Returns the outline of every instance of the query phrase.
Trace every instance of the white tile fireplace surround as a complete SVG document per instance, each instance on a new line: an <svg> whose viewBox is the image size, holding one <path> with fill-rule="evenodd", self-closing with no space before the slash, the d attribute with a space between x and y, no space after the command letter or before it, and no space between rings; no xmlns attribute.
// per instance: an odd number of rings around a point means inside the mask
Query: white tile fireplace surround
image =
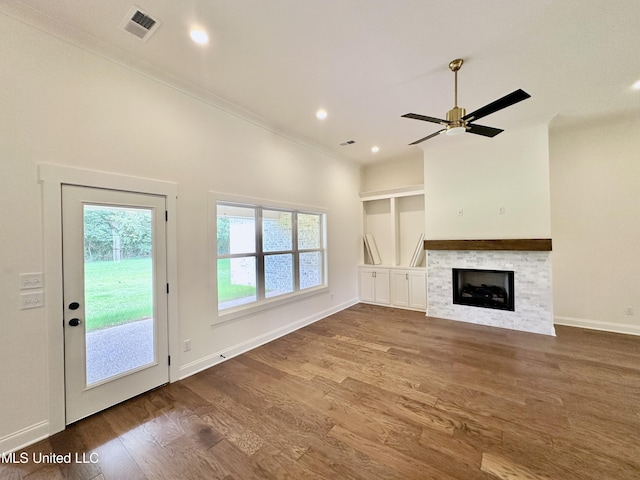
<svg viewBox="0 0 640 480"><path fill-rule="evenodd" d="M427 250L427 312L428 316L555 336L553 321L551 274L551 251L495 251L473 250ZM509 311L453 304L452 268L467 269L508 270L514 271L515 311Z"/></svg>

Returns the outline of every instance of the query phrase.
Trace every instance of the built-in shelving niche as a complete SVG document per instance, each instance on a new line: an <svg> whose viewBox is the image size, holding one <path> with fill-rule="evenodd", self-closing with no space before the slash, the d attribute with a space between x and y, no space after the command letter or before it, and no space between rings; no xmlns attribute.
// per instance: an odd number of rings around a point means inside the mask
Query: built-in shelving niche
<svg viewBox="0 0 640 480"><path fill-rule="evenodd" d="M360 298L362 302L422 311L426 311L426 281L425 252L423 246L425 219L425 199L423 185L418 185L399 189L362 193L362 245L359 272L359 286ZM372 235L379 255L379 263L374 262L372 258L367 252L364 239L365 235ZM414 262L414 256L419 254L419 262Z"/></svg>
<svg viewBox="0 0 640 480"><path fill-rule="evenodd" d="M373 236L381 259L381 266L394 266L410 268L416 250L423 250L423 240L425 221L424 189L422 185L418 185L399 189L361 193L362 211L362 236L369 234ZM361 264L371 264L372 260L367 254L363 241ZM424 268L425 263L423 251L421 261L415 266Z"/></svg>

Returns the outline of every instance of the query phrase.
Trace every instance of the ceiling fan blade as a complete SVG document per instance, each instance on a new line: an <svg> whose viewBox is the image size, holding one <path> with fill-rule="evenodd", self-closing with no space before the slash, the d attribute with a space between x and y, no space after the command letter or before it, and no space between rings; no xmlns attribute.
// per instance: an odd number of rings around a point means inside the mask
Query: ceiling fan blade
<svg viewBox="0 0 640 480"><path fill-rule="evenodd" d="M422 138L409 144L410 145L415 145L429 139L439 135L445 131L447 129L443 129L439 131Z"/></svg>
<svg viewBox="0 0 640 480"><path fill-rule="evenodd" d="M467 126L467 132L469 133L476 134L488 137L493 137L504 131L504 130L496 128L490 127L469 123Z"/></svg>
<svg viewBox="0 0 640 480"><path fill-rule="evenodd" d="M402 117L425 121L433 123L444 124L445 126L448 122L445 120L433 117L412 113L408 113L404 115L402 115Z"/></svg>
<svg viewBox="0 0 640 480"><path fill-rule="evenodd" d="M462 117L463 120L468 121L474 121L496 112L528 98L530 98L529 94L521 89L519 89L511 93Z"/></svg>

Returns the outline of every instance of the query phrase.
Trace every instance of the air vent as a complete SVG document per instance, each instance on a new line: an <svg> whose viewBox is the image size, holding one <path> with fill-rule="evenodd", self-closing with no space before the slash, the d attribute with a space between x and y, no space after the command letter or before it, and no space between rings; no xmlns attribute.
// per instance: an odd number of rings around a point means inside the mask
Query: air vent
<svg viewBox="0 0 640 480"><path fill-rule="evenodd" d="M153 32L159 27L160 22L138 8L134 6L129 12L122 25L123 29L128 32L145 41L150 37Z"/></svg>
<svg viewBox="0 0 640 480"><path fill-rule="evenodd" d="M141 12L137 10L131 20L141 26L147 30L150 30L156 22L155 20Z"/></svg>
<svg viewBox="0 0 640 480"><path fill-rule="evenodd" d="M350 140L345 142L344 142L339 145L342 146L346 146L350 145L355 144L355 141L354 140Z"/></svg>

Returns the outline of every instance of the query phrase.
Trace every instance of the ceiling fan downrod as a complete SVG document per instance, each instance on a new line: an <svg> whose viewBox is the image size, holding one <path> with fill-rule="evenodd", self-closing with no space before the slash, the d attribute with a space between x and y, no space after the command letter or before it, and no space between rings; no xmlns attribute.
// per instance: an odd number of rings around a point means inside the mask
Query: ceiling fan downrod
<svg viewBox="0 0 640 480"><path fill-rule="evenodd" d="M449 63L449 68L454 74L454 108L447 112L446 119L448 123L446 127L446 135L454 135L466 132L466 123L463 119L466 113L466 109L458 107L458 73L463 63L463 59L455 59Z"/></svg>
<svg viewBox="0 0 640 480"><path fill-rule="evenodd" d="M449 63L449 67L452 72L454 72L455 79L454 92L454 108L458 107L457 101L458 97L457 95L458 89L458 80L457 73L460 69L463 64L463 59L455 59Z"/></svg>

